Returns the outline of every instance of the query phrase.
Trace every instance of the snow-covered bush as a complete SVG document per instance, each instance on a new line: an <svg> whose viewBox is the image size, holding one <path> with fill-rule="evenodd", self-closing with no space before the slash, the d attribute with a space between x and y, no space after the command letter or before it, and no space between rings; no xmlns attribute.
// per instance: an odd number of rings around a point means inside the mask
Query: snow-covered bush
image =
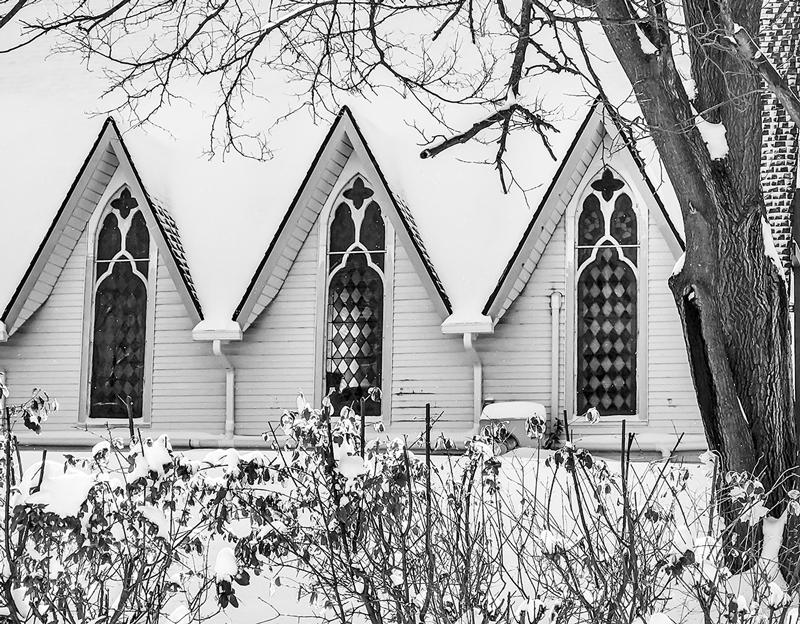
<svg viewBox="0 0 800 624"><path fill-rule="evenodd" d="M485 428L458 453L444 437L432 443L430 414L419 439L389 439L383 432L367 443L363 422L347 407L335 414L330 402L315 410L300 395L296 409L283 414L280 433L271 430L264 438L277 452L212 451L199 460L172 451L168 438L104 439L85 457L47 458L23 469L13 431L15 420L38 432L57 404L38 390L27 403L3 410L0 552L0 619L16 623L190 623L240 605L237 588L260 576L266 603L274 589L290 582L323 621L344 624L676 624L686 622L737 624L796 624L800 570L783 578L776 561L786 517L800 514L800 492L790 491L780 518L770 517L769 494L754 475L721 472L713 455L706 454L699 465L670 460L631 462L632 436L622 435L625 444L616 458L600 459L569 440L556 452L541 448L504 455L508 434L501 422ZM526 429L541 442L547 428L533 419ZM745 573L734 574L731 567L746 559L759 562ZM749 536L763 530L763 550L755 551ZM450 451L434 457L433 448Z"/></svg>
<svg viewBox="0 0 800 624"><path fill-rule="evenodd" d="M404 440L380 438L364 444L355 413L346 408L336 415L328 403L316 411L301 397L296 410L284 414L282 425L287 437L265 490L254 489L241 507L250 520L250 532L239 540L236 552L240 566L268 575L273 584L287 578L299 579L300 593L313 604L324 621L386 623L487 624L491 622L525 624L664 624L691 621L737 624L796 621L796 579L783 580L777 572L769 538L762 562L745 574L733 575L728 567L732 527L764 525L774 535L776 519L764 519L766 494L754 476L725 474L728 486L711 493L715 462L685 465L671 459L639 464L630 460L631 435L616 460L604 461L568 441L558 452L539 450L532 457L496 455L504 446L502 424L487 428L467 442L464 453L432 458L429 423L420 448ZM528 429L533 438L542 438L542 427L532 422ZM736 515L723 520L715 510L724 505ZM799 495L787 507L800 512ZM266 437L277 446L281 442L273 431ZM758 559L760 553L738 553Z"/></svg>
<svg viewBox="0 0 800 624"><path fill-rule="evenodd" d="M69 456L56 462L43 453L41 460L23 470L12 425L19 420L35 431L58 406L40 390L25 404L4 409L2 518L0 522L0 611L7 621L17 623L90 623L187 622L213 613L226 604L230 581L246 582L219 558L209 563L209 546L231 514L225 473L230 465L211 461L193 461L173 452L165 435L154 440L138 437L131 440L110 437L97 443L88 457ZM266 462L258 461L255 467L244 461L240 473L257 473Z"/></svg>

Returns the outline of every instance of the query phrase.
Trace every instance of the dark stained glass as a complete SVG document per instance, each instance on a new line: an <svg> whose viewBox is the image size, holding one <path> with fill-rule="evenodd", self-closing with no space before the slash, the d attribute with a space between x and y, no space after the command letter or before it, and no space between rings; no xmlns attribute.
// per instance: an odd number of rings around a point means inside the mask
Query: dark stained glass
<svg viewBox="0 0 800 624"><path fill-rule="evenodd" d="M329 285L327 327L326 372L326 391L335 390L330 398L337 413L344 404L360 411L360 399L365 399L365 415L380 415L380 399L373 400L367 391L372 387L380 388L382 364L383 282L377 271L369 267L364 253L351 253L346 262L333 276Z"/></svg>
<svg viewBox="0 0 800 624"><path fill-rule="evenodd" d="M350 206L342 202L337 208L330 229L330 244L329 248L330 252L345 252L355 241L355 226L351 214Z"/></svg>
<svg viewBox="0 0 800 624"><path fill-rule="evenodd" d="M341 203L336 209L333 219L330 226L329 240L330 266L331 270L342 262L343 254L355 241L355 226L352 217L350 207L345 203Z"/></svg>
<svg viewBox="0 0 800 624"><path fill-rule="evenodd" d="M377 265L383 270L384 264L385 236L385 224L381 214L380 208L376 202L371 202L366 208L360 229L360 242L368 251L377 253L371 253L372 262Z"/></svg>
<svg viewBox="0 0 800 624"><path fill-rule="evenodd" d="M621 180L615 178L611 170L607 168L605 168L600 179L593 182L591 185L593 189L601 192L604 201L609 201L615 192L623 188L624 184Z"/></svg>
<svg viewBox="0 0 800 624"><path fill-rule="evenodd" d="M123 219L127 218L130 211L138 206L138 201L132 197L129 189L125 188L121 192L119 197L111 201L111 207L119 212Z"/></svg>
<svg viewBox="0 0 800 624"><path fill-rule="evenodd" d="M636 321L637 281L633 269L621 261L615 247L602 245L593 262L586 266L579 276L577 292L577 346L578 368L577 391L577 413L584 413L589 407L596 407L602 415L631 415L636 413Z"/></svg>
<svg viewBox="0 0 800 624"><path fill-rule="evenodd" d="M591 255L592 250L585 247L591 247L600 240L604 234L604 220L599 201L596 195L590 194L584 201L581 213L578 222L578 266L584 263Z"/></svg>
<svg viewBox="0 0 800 624"><path fill-rule="evenodd" d="M145 283L133 272L130 261L118 261L113 264L112 272L97 285L95 294L90 403L89 417L94 418L128 418L128 405L133 418L142 418L143 403L145 335L147 310L147 292Z"/></svg>
<svg viewBox="0 0 800 624"><path fill-rule="evenodd" d="M126 238L126 249L131 256L136 260L149 258L149 250L150 242L149 233L143 216L141 212L136 212L131 220L131 224L128 230Z"/></svg>
<svg viewBox="0 0 800 624"><path fill-rule="evenodd" d="M102 226L98 235L96 257L97 260L110 260L121 250L121 234L118 225L117 216L112 213L108 213L103 220Z"/></svg>
<svg viewBox="0 0 800 624"><path fill-rule="evenodd" d="M636 247L624 247L625 246L634 246L638 244L636 215L633 209L631 199L626 193L620 194L615 202L615 207L611 217L610 228L611 236L615 238L624 248L623 252L635 265L636 261Z"/></svg>
<svg viewBox="0 0 800 624"><path fill-rule="evenodd" d="M364 181L360 178L356 178L352 187L343 193L344 197L352 202L356 210L361 208L365 200L370 198L375 192L365 186Z"/></svg>

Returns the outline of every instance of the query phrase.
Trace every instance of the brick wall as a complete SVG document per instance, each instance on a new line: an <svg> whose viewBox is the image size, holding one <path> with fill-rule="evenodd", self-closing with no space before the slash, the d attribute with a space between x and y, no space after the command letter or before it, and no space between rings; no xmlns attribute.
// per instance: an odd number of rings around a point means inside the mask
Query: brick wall
<svg viewBox="0 0 800 624"><path fill-rule="evenodd" d="M763 139L761 163L762 189L766 208L778 252L787 270L788 277L790 268L791 208L795 190L798 160L798 130L777 100L771 93L765 91L762 99L764 104L762 118ZM793 0L765 0L762 7L760 40L762 48L781 74L788 76L792 85L797 85L800 49L800 2Z"/></svg>

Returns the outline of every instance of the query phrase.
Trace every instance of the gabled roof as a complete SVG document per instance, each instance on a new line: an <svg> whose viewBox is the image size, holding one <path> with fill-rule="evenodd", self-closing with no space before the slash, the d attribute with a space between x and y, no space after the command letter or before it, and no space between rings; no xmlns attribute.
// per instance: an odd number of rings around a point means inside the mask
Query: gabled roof
<svg viewBox="0 0 800 624"><path fill-rule="evenodd" d="M645 169L645 165L630 136L607 110L600 100L596 99L580 126L559 167L515 250L482 311L496 322L502 317L528 282L538 262L570 199L578 187L606 133L609 121L621 137L653 200L659 209L655 215L668 240L676 248L684 249L685 245Z"/></svg>
<svg viewBox="0 0 800 624"><path fill-rule="evenodd" d="M132 174L131 186L135 192L146 199L146 206L158 227L152 234L192 318L196 323L203 319L202 312L188 267L177 227L168 210L147 193L113 118L108 118L103 126L49 227L47 232L0 319L4 323L8 335L12 334L46 301L113 176L119 167L127 168Z"/></svg>
<svg viewBox="0 0 800 624"><path fill-rule="evenodd" d="M452 312L450 301L434 268L409 208L393 194L350 109L345 106L339 112L316 155L251 281L233 315L233 320L239 322L243 331L249 327L278 293L299 251L351 154L355 152L360 155L369 176L382 185L390 203L383 211L395 227L396 234L409 251L410 259L415 265L443 319Z"/></svg>

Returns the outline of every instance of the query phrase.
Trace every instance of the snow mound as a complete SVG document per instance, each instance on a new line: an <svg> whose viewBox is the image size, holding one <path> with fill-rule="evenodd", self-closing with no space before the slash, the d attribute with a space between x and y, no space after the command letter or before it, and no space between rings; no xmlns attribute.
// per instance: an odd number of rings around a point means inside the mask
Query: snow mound
<svg viewBox="0 0 800 624"><path fill-rule="evenodd" d="M25 472L20 486L21 504L44 505L44 510L55 514L64 518L77 516L91 489L95 482L95 476L72 466L49 460L35 464Z"/></svg>
<svg viewBox="0 0 800 624"><path fill-rule="evenodd" d="M785 279L784 269L777 251L772 234L771 227L768 221L762 217L762 234L764 246L764 254L770 259L782 278Z"/></svg>
<svg viewBox="0 0 800 624"><path fill-rule="evenodd" d="M685 262L685 251L678 259L675 264L672 271L671 275L674 276L678 275L683 270Z"/></svg>
<svg viewBox="0 0 800 624"><path fill-rule="evenodd" d="M698 113L695 118L695 122L696 126L708 148L710 156L714 160L724 159L728 155L729 149L726 137L726 127L721 123L712 123L707 121Z"/></svg>
<svg viewBox="0 0 800 624"><path fill-rule="evenodd" d="M238 574L238 565L233 549L226 547L221 549L216 558L214 569L215 576L217 581L231 581L233 577Z"/></svg>

